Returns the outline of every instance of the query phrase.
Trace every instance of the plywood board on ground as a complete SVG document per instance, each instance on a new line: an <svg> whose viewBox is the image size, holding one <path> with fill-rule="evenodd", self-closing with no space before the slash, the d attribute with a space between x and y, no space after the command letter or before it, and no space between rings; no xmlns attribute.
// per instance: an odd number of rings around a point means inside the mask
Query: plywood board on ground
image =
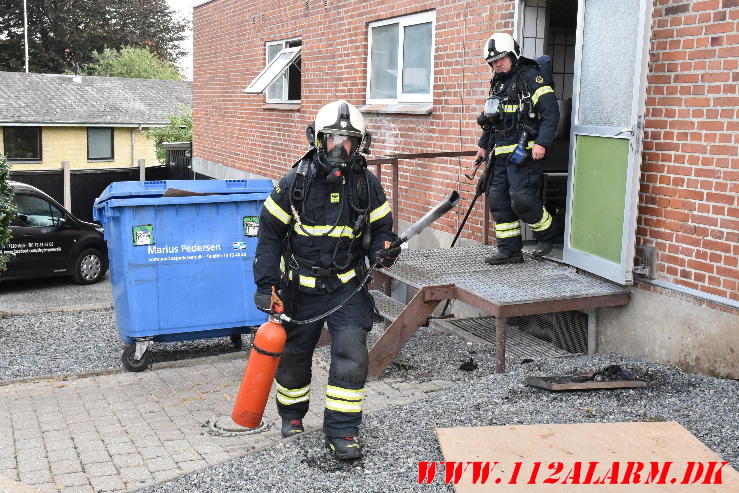
<svg viewBox="0 0 739 493"><path fill-rule="evenodd" d="M580 376L547 376L537 377L529 376L525 378L525 383L530 386L534 386L553 391L580 390L610 389L621 388L642 388L647 387L647 382L640 380L624 380L602 381L585 380L585 378L589 378L593 375L584 375ZM573 381L577 377L582 377L583 381Z"/></svg>
<svg viewBox="0 0 739 493"><path fill-rule="evenodd" d="M739 489L739 473L728 464L721 466L723 460L677 422L551 424L512 426L456 428L436 428L445 461L454 461L458 468L464 469L454 489L459 493L491 491L510 493L538 491L557 492L705 492L736 493ZM694 484L681 484L687 472L691 472L689 482L698 472L700 463L703 469L700 481ZM438 464L434 483L444 483L447 464L443 467ZM720 475L722 484L702 484L712 466L711 483ZM652 471L653 463L657 467L655 477L649 484L644 484ZM634 474L640 463L644 468L637 478ZM485 484L481 484L486 470L490 471ZM580 484L573 484L573 477L578 477ZM478 482L472 484L476 469ZM655 484L663 477L665 484ZM631 484L622 483L625 476ZM606 484L595 484L599 478ZM617 484L611 484L612 477L616 478ZM554 482L550 484L544 483L547 478ZM525 484L533 478L533 484Z"/></svg>

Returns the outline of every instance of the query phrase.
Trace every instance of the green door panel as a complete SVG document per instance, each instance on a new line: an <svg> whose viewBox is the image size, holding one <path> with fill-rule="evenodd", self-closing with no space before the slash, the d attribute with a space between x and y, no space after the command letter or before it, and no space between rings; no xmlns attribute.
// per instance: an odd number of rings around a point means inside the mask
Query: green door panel
<svg viewBox="0 0 739 493"><path fill-rule="evenodd" d="M577 135L576 140L572 205L573 209L570 232L570 247L614 262L620 264L624 220L629 143L628 139L586 136Z"/></svg>

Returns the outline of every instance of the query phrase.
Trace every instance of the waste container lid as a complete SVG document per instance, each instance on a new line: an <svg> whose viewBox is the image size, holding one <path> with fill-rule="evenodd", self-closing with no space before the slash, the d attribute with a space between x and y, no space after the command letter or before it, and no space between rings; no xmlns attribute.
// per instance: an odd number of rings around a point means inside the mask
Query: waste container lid
<svg viewBox="0 0 739 493"><path fill-rule="evenodd" d="M112 199L140 198L149 197L161 197L169 190L188 192L195 194L220 194L268 193L273 189L272 181L264 179L253 179L251 180L180 180L142 181L124 181L111 183L95 201L96 205Z"/></svg>

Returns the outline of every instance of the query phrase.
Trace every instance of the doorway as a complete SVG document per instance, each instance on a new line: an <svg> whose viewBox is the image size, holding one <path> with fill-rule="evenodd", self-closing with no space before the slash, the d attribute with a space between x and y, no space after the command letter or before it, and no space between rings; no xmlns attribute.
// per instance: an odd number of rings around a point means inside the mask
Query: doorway
<svg viewBox="0 0 739 493"><path fill-rule="evenodd" d="M543 173L542 194L546 208L552 214L559 236L550 258L561 261L564 235L567 200L567 190L573 84L576 41L577 13L577 0L522 0L519 5L518 21L514 36L519 42L523 56L534 59L543 55L551 56L554 82L553 88L558 102L560 118L554 141L541 165ZM529 226L525 225L522 233L525 243L534 243L534 236Z"/></svg>

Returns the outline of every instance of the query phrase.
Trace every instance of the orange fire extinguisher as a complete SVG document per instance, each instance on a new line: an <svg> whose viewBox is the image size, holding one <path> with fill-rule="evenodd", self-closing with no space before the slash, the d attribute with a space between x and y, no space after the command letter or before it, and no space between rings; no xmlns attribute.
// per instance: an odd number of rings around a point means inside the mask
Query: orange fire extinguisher
<svg viewBox="0 0 739 493"><path fill-rule="evenodd" d="M261 325L257 331L252 345L249 358L231 416L233 421L241 426L249 428L256 428L260 426L266 405L279 362L286 340L286 334L279 317L283 310L282 303L273 292L273 312L270 316L268 321Z"/></svg>

